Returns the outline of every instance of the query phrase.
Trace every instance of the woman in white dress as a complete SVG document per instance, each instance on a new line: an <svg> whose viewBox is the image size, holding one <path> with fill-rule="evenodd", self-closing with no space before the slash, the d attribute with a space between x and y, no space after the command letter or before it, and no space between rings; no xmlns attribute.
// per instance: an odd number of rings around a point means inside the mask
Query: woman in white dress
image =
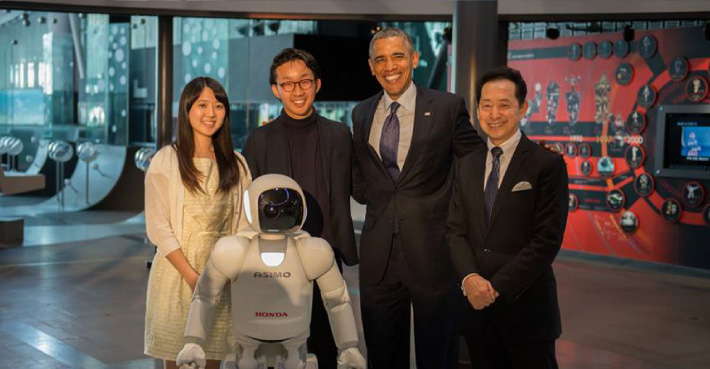
<svg viewBox="0 0 710 369"><path fill-rule="evenodd" d="M183 333L193 291L215 243L218 239L248 226L242 207L242 194L252 181L245 159L233 149L229 120L229 102L224 88L214 78L198 77L187 84L181 93L178 116L178 142L160 149L153 158L145 179L145 212L148 237L159 248L152 264L148 285L145 324L145 354L164 360L164 368L176 368L175 360L184 343ZM234 341L232 337L229 289L225 289L219 302L214 321L205 348L209 368L218 368L220 360L229 352L234 352Z"/></svg>

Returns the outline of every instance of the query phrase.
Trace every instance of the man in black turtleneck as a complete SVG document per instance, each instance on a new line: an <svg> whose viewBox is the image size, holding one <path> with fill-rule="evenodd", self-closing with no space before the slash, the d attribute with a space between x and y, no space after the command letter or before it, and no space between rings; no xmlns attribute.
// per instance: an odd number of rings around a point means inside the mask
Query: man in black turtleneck
<svg viewBox="0 0 710 369"><path fill-rule="evenodd" d="M341 261L350 266L357 264L358 259L350 210L351 158L352 139L349 129L344 124L329 120L317 114L313 106L315 96L321 87L320 70L315 59L306 51L290 48L283 50L274 57L270 72L271 91L285 105L280 116L270 123L256 129L251 133L243 150L253 178L274 173L287 175L295 179L303 189L308 210L306 220L303 228L313 236L323 238L331 244L340 267ZM308 344L309 351L317 355L320 369L336 368L337 350L333 340L329 323L318 288L315 284L311 326L311 334Z"/></svg>

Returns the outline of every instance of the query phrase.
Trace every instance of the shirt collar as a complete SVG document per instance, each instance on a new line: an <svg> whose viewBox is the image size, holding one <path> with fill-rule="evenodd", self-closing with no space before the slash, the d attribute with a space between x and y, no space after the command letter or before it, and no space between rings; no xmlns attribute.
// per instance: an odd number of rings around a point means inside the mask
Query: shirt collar
<svg viewBox="0 0 710 369"><path fill-rule="evenodd" d="M512 155L521 139L522 134L519 128L514 135L504 142L498 146L503 150L503 155L510 154ZM491 149L496 146L487 138L487 143L489 154Z"/></svg>
<svg viewBox="0 0 710 369"><path fill-rule="evenodd" d="M410 112L414 112L414 108L416 100L417 90L415 85L413 81L412 81L406 91L401 95L397 101L406 111ZM385 108L388 109L393 101L385 91L384 93L384 98Z"/></svg>

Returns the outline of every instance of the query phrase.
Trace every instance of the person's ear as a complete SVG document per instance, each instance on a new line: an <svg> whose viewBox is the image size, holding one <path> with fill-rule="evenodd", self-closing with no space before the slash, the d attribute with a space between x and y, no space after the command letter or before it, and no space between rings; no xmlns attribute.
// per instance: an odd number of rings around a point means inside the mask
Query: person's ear
<svg viewBox="0 0 710 369"><path fill-rule="evenodd" d="M320 91L322 82L321 83L321 79L316 79L315 84L315 89L316 87L315 92L318 93Z"/></svg>
<svg viewBox="0 0 710 369"><path fill-rule="evenodd" d="M412 56L412 68L415 69L418 67L419 61L419 53L416 51L415 51Z"/></svg>
<svg viewBox="0 0 710 369"><path fill-rule="evenodd" d="M271 88L272 92L276 98L280 100L281 99L277 84L271 84Z"/></svg>

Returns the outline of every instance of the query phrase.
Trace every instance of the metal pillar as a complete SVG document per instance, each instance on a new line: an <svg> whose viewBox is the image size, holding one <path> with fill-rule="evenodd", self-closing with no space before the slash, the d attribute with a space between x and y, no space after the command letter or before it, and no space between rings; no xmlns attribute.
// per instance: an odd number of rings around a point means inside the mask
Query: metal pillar
<svg viewBox="0 0 710 369"><path fill-rule="evenodd" d="M173 17L162 15L158 17L158 43L157 74L158 78L157 85L156 109L157 113L157 132L156 143L158 149L164 146L172 143L173 131L172 121L173 65L173 37L172 33L173 23Z"/></svg>
<svg viewBox="0 0 710 369"><path fill-rule="evenodd" d="M453 92L463 97L472 116L472 120L476 121L475 110L476 106L475 85L476 79L485 72L505 63L505 56L507 52L507 45L504 41L505 30L499 32L498 9L498 0L481 0L479 1L456 1L454 6L453 21L453 66L454 74L452 86ZM479 128L477 123L473 126Z"/></svg>

